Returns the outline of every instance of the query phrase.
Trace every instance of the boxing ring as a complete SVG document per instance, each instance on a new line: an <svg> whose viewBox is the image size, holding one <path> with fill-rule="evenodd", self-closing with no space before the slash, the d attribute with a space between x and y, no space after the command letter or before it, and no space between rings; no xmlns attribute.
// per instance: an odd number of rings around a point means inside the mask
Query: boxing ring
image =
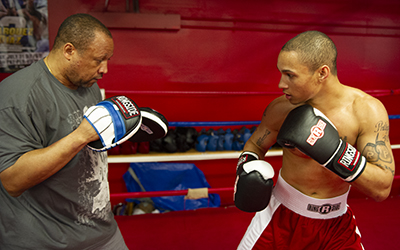
<svg viewBox="0 0 400 250"><path fill-rule="evenodd" d="M214 249L235 249L246 229L254 213L246 213L239 210L233 205L233 187L216 187L208 189L208 193L218 194L222 197L231 197L232 204L226 203L217 208L203 208L195 210L177 211L159 214L148 214L128 216L115 216L127 245L133 249L171 249L165 246L174 246L174 249L189 249L193 250ZM388 199L379 203L370 199L355 189L351 190L348 201L355 214L362 236L363 243L366 249L397 249L399 242L398 237L400 230L397 223L400 223L400 217L398 210L400 203L400 175L395 175L392 190ZM165 196L187 195L189 190L172 190L168 191L139 192L127 193L117 193L111 194L111 199L119 199ZM395 158L400 159L400 145L393 145ZM236 159L233 159L229 162L234 166ZM279 156L269 156L268 160Z"/></svg>
<svg viewBox="0 0 400 250"><path fill-rule="evenodd" d="M203 208L195 210L176 211L158 214L149 214L126 216L115 216L117 222L128 246L132 249L173 249L184 250L189 249L193 250L214 249L235 249L244 233L252 218L253 213L242 212L233 205L233 187L217 187L208 189L209 194L219 194L222 201L224 197L230 197L232 204L222 203L218 208ZM362 236L362 240L366 249L397 249L399 243L398 236L400 232L400 217L398 210L400 203L400 175L395 175L391 195L384 201L379 203L368 198L357 190L353 188L349 195L348 203L354 211ZM111 200L119 200L129 198L136 198L165 196L188 195L188 190L172 190L166 191L119 193L111 194ZM400 157L400 145L393 145L396 160ZM273 156L268 158L279 158L279 156ZM235 164L236 159L229 162ZM166 247L173 246L173 248Z"/></svg>
<svg viewBox="0 0 400 250"><path fill-rule="evenodd" d="M169 245L176 249L203 249L235 249L249 224L253 214L240 211L233 204L233 185L235 177L234 171L240 152L235 151L199 152L192 151L187 153L166 153L111 156L108 159L113 168L120 163L125 164L116 171L115 175L122 175L126 170L126 164L130 162L190 162L199 166L204 172L211 185L207 190L208 194L217 194L221 196L221 206L217 208L205 208L156 214L147 214L128 216L115 216L127 244L133 249L168 249ZM348 202L354 211L362 236L362 240L366 249L396 249L400 243L399 235L400 231L400 216L397 211L400 204L400 174L395 174L391 193L385 201L377 203L354 188L350 191ZM110 196L112 205L130 198L146 198L170 196L187 196L190 190L186 190L175 190L140 192L112 192ZM170 127L237 127L258 125L260 121L202 121L198 122L170 122ZM400 158L400 129L400 114L389 114L390 134L394 159L398 162ZM282 150L272 149L266 155L266 159L278 172L281 165ZM395 90L381 90L365 91L374 96L384 98L400 94L400 89ZM234 96L239 93L222 92L210 93L197 92L193 95L213 95L218 96L222 94ZM152 92L135 91L136 94L151 95L165 95L166 91ZM239 94L254 95L274 95L279 93L271 92L248 92ZM168 92L167 95L180 95L182 92L172 93Z"/></svg>

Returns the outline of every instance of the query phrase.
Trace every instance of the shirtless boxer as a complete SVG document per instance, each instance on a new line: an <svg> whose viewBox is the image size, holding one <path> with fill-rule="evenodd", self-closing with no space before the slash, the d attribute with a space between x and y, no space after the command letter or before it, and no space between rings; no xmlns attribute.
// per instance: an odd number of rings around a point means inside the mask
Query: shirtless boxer
<svg viewBox="0 0 400 250"><path fill-rule="evenodd" d="M235 203L240 209L250 212L257 211L237 249L363 249L360 236L352 211L347 205L347 197L351 185L378 202L387 198L390 192L395 170L395 165L389 139L389 127L388 114L381 102L360 90L344 85L338 79L336 65L337 50L331 39L323 33L315 31L308 31L298 35L284 45L278 57L277 67L281 74L279 86L283 91L284 95L273 100L265 110L260 124L246 144L237 166L238 177L236 182ZM270 165L263 160L268 149L277 141L283 146L282 166L274 188L271 180L274 174ZM317 128L317 133L311 133Z"/></svg>

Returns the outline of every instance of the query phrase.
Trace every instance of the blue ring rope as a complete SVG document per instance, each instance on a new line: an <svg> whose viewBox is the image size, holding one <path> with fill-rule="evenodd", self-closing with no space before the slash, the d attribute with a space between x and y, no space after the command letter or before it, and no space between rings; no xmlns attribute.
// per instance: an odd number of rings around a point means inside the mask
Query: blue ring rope
<svg viewBox="0 0 400 250"><path fill-rule="evenodd" d="M169 126L172 127L193 127L206 126L204 127L211 126L238 126L255 125L259 125L261 121L224 121L216 122L212 121L214 122L169 122ZM389 115L389 119L400 119L400 115Z"/></svg>
<svg viewBox="0 0 400 250"><path fill-rule="evenodd" d="M241 126L250 125L257 125L261 122L259 121L222 121L220 122L169 122L169 126L174 127L186 127L205 126L232 126L243 125Z"/></svg>
<svg viewBox="0 0 400 250"><path fill-rule="evenodd" d="M400 119L400 115L389 115L389 119Z"/></svg>

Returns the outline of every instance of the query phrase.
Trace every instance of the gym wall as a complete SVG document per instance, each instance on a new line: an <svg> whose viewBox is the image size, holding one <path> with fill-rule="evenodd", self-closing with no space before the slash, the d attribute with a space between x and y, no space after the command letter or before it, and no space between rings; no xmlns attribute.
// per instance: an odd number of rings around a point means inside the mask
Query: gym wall
<svg viewBox="0 0 400 250"><path fill-rule="evenodd" d="M278 53L285 42L299 33L308 30L319 30L329 35L337 45L339 79L344 84L359 88L379 98L393 117L400 117L400 87L398 76L400 61L400 0L328 0L324 1L310 0L149 0L129 0L130 4L127 12L125 0L48 0L50 45L52 45L59 26L64 19L73 13L90 13L96 16L109 27L113 35L115 44L114 56L109 62L109 71L98 84L110 96L120 94L127 95L139 105L151 107L164 114L170 122L259 121L265 108L271 100L281 95L278 85L280 77L276 64ZM149 249L149 244L161 245L156 250L173 244L175 249L187 249L187 244L193 249L212 249L203 244L224 245L218 249L232 249L236 247L251 218L247 213L223 209L214 211L200 210L184 214L167 213L164 217L150 217L116 216L128 246ZM396 217L390 208L396 207L396 199L392 199L387 203L377 203L362 198L358 206L351 198L361 196L352 188L350 200L357 217L366 247L371 246L371 241L376 241L382 249L393 249L398 230L376 230L382 228L395 228ZM236 159L220 159L209 161L190 161L202 170L212 188L234 187ZM127 192L122 177L130 163L111 163L108 170L111 194ZM400 119L391 119L391 144L400 144ZM281 164L281 157L268 157L269 162L278 170ZM221 197L222 205L233 204L231 192ZM398 197L400 184L397 173L392 192ZM400 158L400 150L393 150L396 160ZM139 3L139 8L134 9L132 2ZM0 74L1 81L10 74ZM113 199L113 206L121 201ZM378 215L371 217L372 212Z"/></svg>
<svg viewBox="0 0 400 250"><path fill-rule="evenodd" d="M270 101L281 94L277 86L279 81L280 75L276 67L276 62L279 51L285 42L300 32L307 30L317 30L327 33L337 45L339 78L342 83L359 88L376 96L383 101L390 115L400 114L400 109L398 100L400 88L396 77L400 60L400 2L396 0L347 1L341 0L323 2L314 0L300 1L289 0L273 1L251 0L247 1L231 0L208 1L204 0L145 0L131 1L127 11L126 0L48 0L50 45L52 45L59 25L68 16L75 13L89 13L94 14L109 27L114 37L115 47L114 55L109 63L109 71L99 83L100 87L104 88L107 96L122 94L129 96L141 106L149 106L163 113L169 121L248 121L260 120L263 111ZM400 143L400 132L391 131L392 142ZM399 124L399 119L390 121L396 128ZM7 74L0 74L0 79L6 78ZM138 8L133 7L134 2L138 3Z"/></svg>

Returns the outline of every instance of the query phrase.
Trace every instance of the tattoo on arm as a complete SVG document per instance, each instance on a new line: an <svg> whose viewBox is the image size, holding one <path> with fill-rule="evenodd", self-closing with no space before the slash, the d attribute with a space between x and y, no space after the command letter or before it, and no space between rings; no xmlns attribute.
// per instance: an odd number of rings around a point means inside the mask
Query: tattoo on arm
<svg viewBox="0 0 400 250"><path fill-rule="evenodd" d="M387 146L385 142L386 140L387 142L387 133L388 129L387 124L383 125L383 124L384 123L380 122L376 124L376 130L377 134L376 138L375 143L368 142L361 153L366 157L367 161L373 163L379 167L383 169L389 170L394 176L394 170L385 164L386 163L392 163L393 161L390 151ZM383 131L385 132L383 137L380 141L379 138L379 131ZM384 163L378 163L380 161Z"/></svg>
<svg viewBox="0 0 400 250"><path fill-rule="evenodd" d="M377 133L381 132L385 131L383 132L388 132L389 130L389 126L386 122L380 121L375 125L375 132Z"/></svg>
<svg viewBox="0 0 400 250"><path fill-rule="evenodd" d="M266 130L263 136L258 139L257 141L257 145L260 146L262 145L267 137L271 132L267 129Z"/></svg>
<svg viewBox="0 0 400 250"><path fill-rule="evenodd" d="M368 162L376 162L380 160L384 162L392 163L392 158L389 151L387 147L383 141L377 141L375 144L371 143L367 143L367 144L364 148L362 154L366 156Z"/></svg>
<svg viewBox="0 0 400 250"><path fill-rule="evenodd" d="M392 162L392 157L391 157L389 149L387 147L385 142L389 142L388 136L389 128L389 124L386 122L380 121L375 124L375 131L376 135L375 144L370 142L364 147L363 152L369 162L376 162L380 160L390 163ZM381 132L381 138L383 139L379 139L379 136Z"/></svg>
<svg viewBox="0 0 400 250"><path fill-rule="evenodd" d="M395 171L391 168L385 165L377 164L376 163L377 166L383 169L389 170L392 174L394 176L395 175Z"/></svg>

